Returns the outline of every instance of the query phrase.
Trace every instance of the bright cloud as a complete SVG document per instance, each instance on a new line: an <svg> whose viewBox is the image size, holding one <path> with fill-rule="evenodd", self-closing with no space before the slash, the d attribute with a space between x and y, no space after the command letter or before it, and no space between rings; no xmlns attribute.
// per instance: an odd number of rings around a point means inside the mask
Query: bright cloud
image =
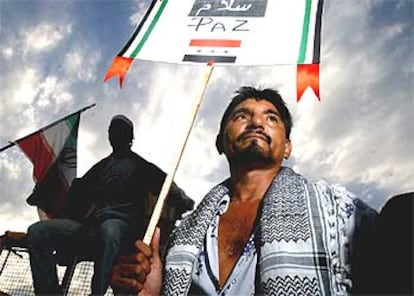
<svg viewBox="0 0 414 296"><path fill-rule="evenodd" d="M69 25L64 26L55 24L46 23L42 23L36 27L23 33L25 45L27 52L35 51L47 51L52 49L64 38L72 32L71 26Z"/></svg>
<svg viewBox="0 0 414 296"><path fill-rule="evenodd" d="M100 55L99 51L89 51L85 49L77 48L73 49L64 56L63 66L68 76L72 78L77 77L81 81L87 82L95 79L97 63L100 61Z"/></svg>
<svg viewBox="0 0 414 296"><path fill-rule="evenodd" d="M19 78L18 82L18 86L15 88L14 93L10 101L13 105L28 104L32 103L35 99L35 97L38 91L38 86L40 79L38 70L34 68L28 68L30 69L23 70L21 74L17 75Z"/></svg>
<svg viewBox="0 0 414 296"><path fill-rule="evenodd" d="M11 58L13 56L14 52L13 48L9 47L4 48L2 49L2 53L3 57L7 58Z"/></svg>

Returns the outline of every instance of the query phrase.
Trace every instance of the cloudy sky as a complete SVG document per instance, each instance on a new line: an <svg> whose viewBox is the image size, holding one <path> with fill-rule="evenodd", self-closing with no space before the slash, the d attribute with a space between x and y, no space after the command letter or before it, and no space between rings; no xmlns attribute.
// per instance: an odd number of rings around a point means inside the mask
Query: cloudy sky
<svg viewBox="0 0 414 296"><path fill-rule="evenodd" d="M321 102L308 90L298 104L295 95L295 66L215 67L193 130L176 175L176 181L197 202L212 185L229 176L226 160L215 151L214 143L219 121L230 96L238 86L247 85L278 88L293 113L295 124L292 135L293 154L286 164L312 180L324 179L332 183L341 183L378 211L391 195L414 190L414 145L412 124L414 109L414 0L325 0L322 29L321 70ZM128 39L150 1L146 0L46 0L0 0L0 147L70 113L94 102L98 105L82 115L78 141L78 176L82 176L89 167L111 152L106 136L109 120L115 114L125 114L135 122L134 150L167 172L170 168L187 126L190 107L199 90L205 66L179 65L137 61L132 65L121 91L115 78L103 84L103 78L112 60ZM16 146L0 153L0 234L6 230L23 231L38 219L36 209L26 204L25 200L33 188L31 164Z"/></svg>

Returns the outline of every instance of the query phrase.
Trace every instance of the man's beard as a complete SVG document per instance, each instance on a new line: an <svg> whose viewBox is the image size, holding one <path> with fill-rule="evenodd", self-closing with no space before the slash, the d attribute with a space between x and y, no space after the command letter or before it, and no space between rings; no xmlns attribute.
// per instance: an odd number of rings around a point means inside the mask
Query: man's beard
<svg viewBox="0 0 414 296"><path fill-rule="evenodd" d="M247 147L234 151L229 157L230 163L238 165L255 164L272 164L274 163L273 159L270 154L263 150L258 144L256 139L253 139Z"/></svg>

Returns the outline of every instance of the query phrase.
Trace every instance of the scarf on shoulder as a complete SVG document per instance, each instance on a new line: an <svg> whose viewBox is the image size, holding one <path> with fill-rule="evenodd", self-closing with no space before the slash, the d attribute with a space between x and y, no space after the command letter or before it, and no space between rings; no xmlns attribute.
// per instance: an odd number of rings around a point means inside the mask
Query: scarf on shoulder
<svg viewBox="0 0 414 296"><path fill-rule="evenodd" d="M265 194L261 206L259 223L255 237L258 257L255 282L256 294L261 295L346 295L351 288L350 267L347 258L347 251L340 246L346 243L352 207L352 199L344 192L338 192L324 182L317 184L310 184L302 177L289 168L283 166ZM202 248L207 230L215 216L218 203L229 191L224 182L214 187L191 214L183 219L180 225L174 230L169 243L164 268L162 295L187 295L191 285L192 269L198 255Z"/></svg>

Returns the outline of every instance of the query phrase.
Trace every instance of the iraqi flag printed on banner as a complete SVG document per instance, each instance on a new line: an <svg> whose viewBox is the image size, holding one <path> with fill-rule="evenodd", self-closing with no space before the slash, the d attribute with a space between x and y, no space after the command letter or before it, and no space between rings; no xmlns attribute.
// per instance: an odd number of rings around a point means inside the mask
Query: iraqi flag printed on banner
<svg viewBox="0 0 414 296"><path fill-rule="evenodd" d="M114 60L105 77L105 81L113 76L118 75L122 86L124 76L133 60L138 59L170 63L203 63L212 62L225 65L302 65L319 64L321 20L322 16L322 0L165 0L154 0L129 40Z"/></svg>
<svg viewBox="0 0 414 296"><path fill-rule="evenodd" d="M33 173L33 177L36 184L33 192L27 200L28 204L37 206L48 214L49 218L58 216L62 208L68 190L77 173L77 139L80 116L80 112L78 112L48 127L15 142L31 161L34 168Z"/></svg>

